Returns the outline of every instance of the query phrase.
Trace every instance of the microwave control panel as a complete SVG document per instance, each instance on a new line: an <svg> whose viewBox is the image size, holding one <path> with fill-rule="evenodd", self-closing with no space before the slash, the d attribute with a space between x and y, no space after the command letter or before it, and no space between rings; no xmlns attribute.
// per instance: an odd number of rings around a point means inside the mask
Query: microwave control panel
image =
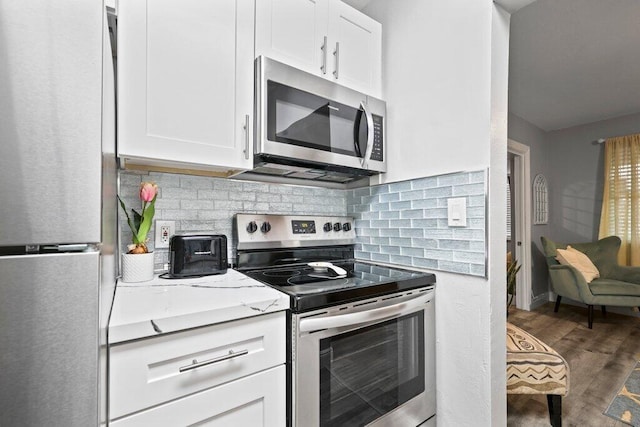
<svg viewBox="0 0 640 427"><path fill-rule="evenodd" d="M373 146L370 159L377 161L384 161L383 152L383 117L373 114L372 113L373 123L373 131L374 135L373 140Z"/></svg>

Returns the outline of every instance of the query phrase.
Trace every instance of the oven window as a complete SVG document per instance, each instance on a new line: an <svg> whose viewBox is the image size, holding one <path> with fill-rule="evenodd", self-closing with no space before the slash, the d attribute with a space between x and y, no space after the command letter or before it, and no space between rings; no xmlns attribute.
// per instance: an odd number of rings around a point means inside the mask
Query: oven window
<svg viewBox="0 0 640 427"><path fill-rule="evenodd" d="M425 390L424 310L412 314L347 333L320 340L320 426L362 426L384 415L421 393Z"/></svg>
<svg viewBox="0 0 640 427"><path fill-rule="evenodd" d="M365 150L367 139L366 119L362 116L362 110L328 100L319 96L272 81L268 81L267 86L268 105L267 110L267 135L269 140L304 147L353 156L362 157Z"/></svg>

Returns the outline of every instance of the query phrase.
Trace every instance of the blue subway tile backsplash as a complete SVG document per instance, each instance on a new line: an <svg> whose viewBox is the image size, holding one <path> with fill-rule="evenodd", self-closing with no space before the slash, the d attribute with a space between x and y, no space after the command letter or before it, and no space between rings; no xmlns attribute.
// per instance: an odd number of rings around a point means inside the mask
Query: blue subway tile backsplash
<svg viewBox="0 0 640 427"><path fill-rule="evenodd" d="M357 254L359 258L382 261L388 258L389 262L409 266L482 276L486 275L485 261L486 257L486 171L474 171L449 174L347 191L347 213L355 218L357 236L367 236L367 242L357 241ZM449 227L447 217L447 199L452 197L465 197L467 204L467 225L463 227Z"/></svg>
<svg viewBox="0 0 640 427"><path fill-rule="evenodd" d="M481 276L486 276L486 171L463 172L349 190L331 189L153 172L121 171L119 194L127 206L139 208L138 189L141 181L154 181L161 187L156 203L156 220L175 220L177 232L203 231L208 233L228 235L231 256L235 255L232 239L232 221L235 213L270 213L315 215L353 215L357 238L355 255L359 259ZM451 197L465 197L467 204L467 225L463 227L449 227L447 219L447 199ZM123 251L132 237L125 220L120 214L121 243ZM156 268L162 268L168 261L168 249L154 250ZM155 235L153 228L148 236Z"/></svg>
<svg viewBox="0 0 640 427"><path fill-rule="evenodd" d="M119 193L128 208L140 209L140 201L138 197L139 186L142 181L155 181L160 188L156 203L156 212L154 220L165 220L176 221L176 232L204 232L214 234L223 234L227 236L231 257L235 255L232 238L232 230L233 218L236 213L269 213L290 214L347 215L345 190L317 188L226 179L154 172L121 171ZM126 223L126 218L120 213L121 250L126 251L126 246L131 240L131 233ZM155 267L160 270L168 261L168 249L155 249ZM151 248L153 248L153 241L155 222L149 234Z"/></svg>

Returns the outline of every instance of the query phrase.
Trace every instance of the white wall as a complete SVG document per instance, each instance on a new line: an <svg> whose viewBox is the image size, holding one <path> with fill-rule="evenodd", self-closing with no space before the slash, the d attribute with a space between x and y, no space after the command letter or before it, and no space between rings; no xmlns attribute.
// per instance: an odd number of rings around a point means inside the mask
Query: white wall
<svg viewBox="0 0 640 427"><path fill-rule="evenodd" d="M489 180L490 184L488 216L489 220L489 282L490 291L489 300L490 338L491 384L487 391L491 397L491 426L498 426L506 424L506 278L505 267L506 245L506 208L508 109L509 36L510 26L510 14L500 7L493 5L492 10L491 35L491 94L490 173Z"/></svg>
<svg viewBox="0 0 640 427"><path fill-rule="evenodd" d="M554 153L553 146L549 144L547 133L534 125L517 116L510 114L508 121L508 132L509 138L530 147L530 174L531 182L526 184L531 187L533 180L537 174L543 174L546 178L551 191L554 192L554 187L550 182L552 172L551 159ZM537 297L544 301L549 290L548 281L548 271L546 261L542 250L540 237L545 236L553 239L551 231L551 223L531 226L531 269L532 297L535 302Z"/></svg>
<svg viewBox="0 0 640 427"><path fill-rule="evenodd" d="M373 0L365 12L383 23L383 96L387 103L387 115L388 173L378 176L379 183L392 182L430 175L477 169L488 164L489 117L490 63L489 51L490 35L490 0L475 1L467 0L428 1L409 0L396 1Z"/></svg>
<svg viewBox="0 0 640 427"><path fill-rule="evenodd" d="M634 114L546 133L549 142L551 171L549 179L550 193L550 221L553 240L568 242L579 242L597 239L602 201L604 166L604 145L596 142L599 138L621 136L640 132L640 114Z"/></svg>
<svg viewBox="0 0 640 427"><path fill-rule="evenodd" d="M490 180L488 219L489 279L437 272L436 310L437 350L438 426L497 426L506 424L505 347L505 275L504 271L506 198L505 189L506 180L508 36L509 14L497 10L491 0L405 0L401 1L373 0L364 12L383 23L383 94L387 102L388 173L381 177L382 183L459 171L489 168Z"/></svg>

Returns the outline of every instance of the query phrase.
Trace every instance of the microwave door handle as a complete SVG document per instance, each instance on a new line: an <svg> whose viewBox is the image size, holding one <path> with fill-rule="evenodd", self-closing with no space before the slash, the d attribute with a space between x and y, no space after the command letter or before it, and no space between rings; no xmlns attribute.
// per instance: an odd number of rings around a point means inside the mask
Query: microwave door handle
<svg viewBox="0 0 640 427"><path fill-rule="evenodd" d="M306 332L344 327L376 322L399 316L410 312L428 303L431 299L430 294L422 294L410 300L379 308L347 314L343 314L319 318L310 318L301 320L299 326L299 332Z"/></svg>
<svg viewBox="0 0 640 427"><path fill-rule="evenodd" d="M360 106L364 113L366 118L367 128L367 143L364 157L362 157L361 164L364 169L369 161L372 154L374 138L373 119L372 115L364 102L361 102Z"/></svg>
<svg viewBox="0 0 640 427"><path fill-rule="evenodd" d="M355 119L354 124L354 150L357 157L361 159L364 157L360 148L360 142L359 131L364 111L361 103L361 107L357 110Z"/></svg>

